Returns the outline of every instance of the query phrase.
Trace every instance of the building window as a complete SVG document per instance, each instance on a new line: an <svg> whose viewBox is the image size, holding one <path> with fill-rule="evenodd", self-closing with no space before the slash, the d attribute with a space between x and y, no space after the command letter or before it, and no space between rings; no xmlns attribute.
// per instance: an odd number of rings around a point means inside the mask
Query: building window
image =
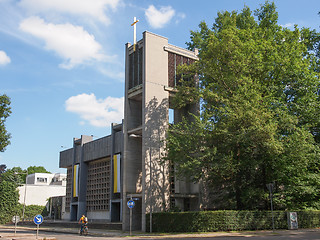
<svg viewBox="0 0 320 240"><path fill-rule="evenodd" d="M65 210L66 212L70 212L71 193L72 187L72 169L71 167L67 169L67 175L66 192L66 203Z"/></svg>
<svg viewBox="0 0 320 240"><path fill-rule="evenodd" d="M88 166L88 172L87 193L86 197L87 207L87 211L109 211L110 207L109 205L110 199L110 178L111 174L110 167L110 158L107 159L90 162Z"/></svg>
<svg viewBox="0 0 320 240"><path fill-rule="evenodd" d="M43 183L47 183L47 178L37 177L37 182Z"/></svg>
<svg viewBox="0 0 320 240"><path fill-rule="evenodd" d="M141 47L136 50L129 55L129 89L133 88L142 84L142 79L143 59L143 48Z"/></svg>
<svg viewBox="0 0 320 240"><path fill-rule="evenodd" d="M177 69L178 66L181 65L185 64L188 65L193 64L195 61L193 59L174 53L169 52L168 55L168 86L171 87L176 87L182 79L187 80L191 77L187 77L182 74L178 74Z"/></svg>

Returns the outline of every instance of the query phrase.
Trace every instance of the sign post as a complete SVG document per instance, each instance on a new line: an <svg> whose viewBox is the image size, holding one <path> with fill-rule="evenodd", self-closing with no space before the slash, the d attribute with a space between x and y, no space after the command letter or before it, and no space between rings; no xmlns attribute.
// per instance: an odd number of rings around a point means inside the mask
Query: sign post
<svg viewBox="0 0 320 240"><path fill-rule="evenodd" d="M135 205L135 203L132 199L132 196L131 198L127 203L127 205L130 210L130 235L131 237L132 225L132 210Z"/></svg>
<svg viewBox="0 0 320 240"><path fill-rule="evenodd" d="M12 218L12 222L15 223L15 229L14 236L16 236L16 232L17 224L20 220L20 217L16 215L17 216L13 216Z"/></svg>
<svg viewBox="0 0 320 240"><path fill-rule="evenodd" d="M43 216L39 214L34 217L34 222L37 226L37 232L36 239L38 239L39 226L43 221Z"/></svg>

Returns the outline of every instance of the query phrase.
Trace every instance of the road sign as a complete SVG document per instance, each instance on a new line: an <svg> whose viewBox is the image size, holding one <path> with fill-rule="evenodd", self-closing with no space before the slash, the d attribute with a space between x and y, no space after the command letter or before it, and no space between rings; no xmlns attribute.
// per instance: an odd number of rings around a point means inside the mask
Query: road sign
<svg viewBox="0 0 320 240"><path fill-rule="evenodd" d="M135 202L133 200L129 200L127 203L128 208L132 209L135 205Z"/></svg>
<svg viewBox="0 0 320 240"><path fill-rule="evenodd" d="M289 229L298 229L298 217L296 212L289 212L288 214L288 218L289 222L288 220L289 225Z"/></svg>
<svg viewBox="0 0 320 240"><path fill-rule="evenodd" d="M40 215L36 215L34 218L34 223L38 225L42 223L43 221L43 216L39 214Z"/></svg>
<svg viewBox="0 0 320 240"><path fill-rule="evenodd" d="M18 216L13 216L12 219L13 224L14 223L18 223L20 221L20 217Z"/></svg>

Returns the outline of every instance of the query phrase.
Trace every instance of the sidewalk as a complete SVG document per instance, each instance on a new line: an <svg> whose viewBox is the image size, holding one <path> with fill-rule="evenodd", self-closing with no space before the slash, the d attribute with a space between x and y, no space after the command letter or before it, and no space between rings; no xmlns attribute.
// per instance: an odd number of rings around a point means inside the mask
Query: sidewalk
<svg viewBox="0 0 320 240"><path fill-rule="evenodd" d="M300 235L307 232L316 232L320 234L320 229L301 229L297 230L277 230L273 232L272 230L247 231L239 232L221 232L199 233L154 233L136 232L132 232L132 237L136 238L173 238L171 239L178 238L192 238L225 237L244 237L267 236L279 236ZM116 237L121 238L130 239L129 232L125 232L116 230L92 229L89 229L89 236L106 237ZM59 227L42 227L40 226L39 231L43 236L43 232L51 232L71 234L78 234L79 229L74 229ZM17 232L23 230L36 231L36 227L17 226ZM12 230L10 234L13 235L14 231L14 226L0 225L0 229ZM22 238L18 237L14 239L28 239L27 234ZM0 233L0 239L6 239L5 236L1 237L1 230ZM32 235L32 239L34 239L34 235ZM45 239L50 240L49 237Z"/></svg>

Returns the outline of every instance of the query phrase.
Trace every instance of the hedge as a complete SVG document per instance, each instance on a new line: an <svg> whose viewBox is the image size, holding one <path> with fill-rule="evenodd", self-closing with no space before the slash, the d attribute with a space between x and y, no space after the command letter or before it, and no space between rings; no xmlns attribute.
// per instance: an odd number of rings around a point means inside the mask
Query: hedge
<svg viewBox="0 0 320 240"><path fill-rule="evenodd" d="M153 221L152 226L153 232L203 232L226 231L257 230L263 230L272 229L272 215L271 211L234 211L226 210L224 211L212 211L190 212L173 212L153 213L152 217ZM295 211L298 215L298 222L299 228L313 228L320 227L320 211ZM289 213L285 211L273 211L275 227L275 229L288 229L287 215ZM146 227L149 232L149 215L147 215Z"/></svg>
<svg viewBox="0 0 320 240"><path fill-rule="evenodd" d="M25 221L32 221L35 215L36 216L38 214L45 216L49 215L45 206L35 205L27 205L25 208L25 212L24 217ZM23 210L23 206L22 204L18 204L17 206L9 211L0 211L0 224L4 224L12 222L11 221L13 216L16 215L20 216L21 221L22 220Z"/></svg>

